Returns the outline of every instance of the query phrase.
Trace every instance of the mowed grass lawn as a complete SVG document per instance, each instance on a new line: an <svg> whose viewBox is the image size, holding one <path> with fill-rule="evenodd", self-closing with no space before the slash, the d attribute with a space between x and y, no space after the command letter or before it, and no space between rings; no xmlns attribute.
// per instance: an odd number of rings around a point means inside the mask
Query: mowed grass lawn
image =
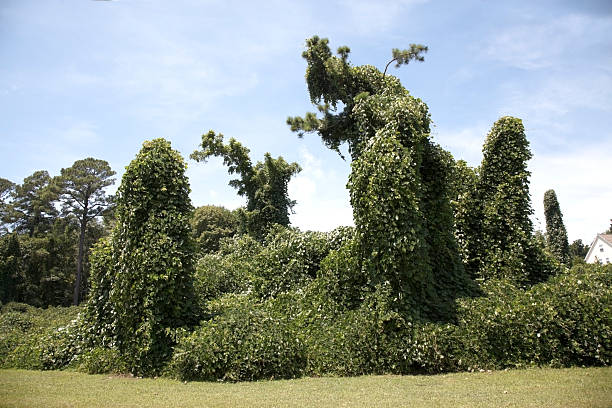
<svg viewBox="0 0 612 408"><path fill-rule="evenodd" d="M251 407L396 407L400 406L423 407L612 407L612 367L602 368L541 369L512 370L495 372L461 373L431 376L367 376L351 378L313 378L245 383L212 383L194 382L186 383L165 379L139 379L56 371L46 372L19 370L0 370L0 406L5 407Z"/></svg>

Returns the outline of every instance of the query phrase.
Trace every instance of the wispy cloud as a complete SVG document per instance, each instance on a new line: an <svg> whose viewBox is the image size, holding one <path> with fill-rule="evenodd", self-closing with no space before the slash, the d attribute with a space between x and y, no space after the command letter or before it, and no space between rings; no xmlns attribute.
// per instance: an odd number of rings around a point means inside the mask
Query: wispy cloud
<svg viewBox="0 0 612 408"><path fill-rule="evenodd" d="M584 48L604 42L609 46L612 39L608 38L612 29L612 18L608 16L600 17L573 14L558 18L556 17L546 21L537 20L505 29L485 43L484 50L484 55L489 58L513 67L529 70L554 67L558 62L560 58L580 58Z"/></svg>
<svg viewBox="0 0 612 408"><path fill-rule="evenodd" d="M412 7L429 2L426 0L380 0L376 1L364 0L341 0L339 3L342 9L342 16L348 20L343 26L354 33L367 34L371 35L380 32L392 29L404 13Z"/></svg>
<svg viewBox="0 0 612 408"><path fill-rule="evenodd" d="M452 153L456 160L465 160L470 166L474 167L480 164L482 157L482 148L487 134L492 124L479 123L475 125L463 128L454 129L446 128L437 128L434 131L434 141L438 143L444 148Z"/></svg>

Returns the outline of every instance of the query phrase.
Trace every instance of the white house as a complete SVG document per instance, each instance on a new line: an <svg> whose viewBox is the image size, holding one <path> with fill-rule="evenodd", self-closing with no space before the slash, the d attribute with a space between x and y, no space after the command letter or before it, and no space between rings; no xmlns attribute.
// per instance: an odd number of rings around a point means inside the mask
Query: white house
<svg viewBox="0 0 612 408"><path fill-rule="evenodd" d="M585 263L598 263L607 264L612 263L612 234L598 234L592 244L585 258Z"/></svg>

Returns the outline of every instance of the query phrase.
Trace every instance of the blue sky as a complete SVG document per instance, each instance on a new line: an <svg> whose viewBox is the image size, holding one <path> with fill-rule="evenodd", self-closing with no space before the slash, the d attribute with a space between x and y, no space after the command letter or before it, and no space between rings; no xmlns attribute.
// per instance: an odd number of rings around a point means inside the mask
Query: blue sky
<svg viewBox="0 0 612 408"><path fill-rule="evenodd" d="M496 119L506 114L523 118L534 157L530 163L535 228L544 228L542 201L545 190L556 189L570 238L590 242L596 233L606 229L612 216L612 183L610 175L612 144L612 3L605 1L438 1L414 0L266 1L126 0L104 1L80 0L65 1L4 0L0 2L0 176L18 183L36 170L47 169L53 176L76 160L90 156L107 160L120 175L146 139L165 137L186 157L198 146L201 134L213 129L248 145L255 161L267 152L301 164L304 170L290 184L291 197L299 201L291 222L300 228L326 230L353 222L345 184L351 167L311 134L300 140L285 125L286 118L312 111L304 79L305 64L301 57L305 39L315 34L329 38L332 49L348 44L353 65L370 64L382 68L389 59L391 48L405 48L412 42L429 46L425 62L391 70L405 87L428 104L434 124L432 137L457 158L479 165L483 140ZM188 161L193 205L216 204L234 208L245 203L227 184L230 178L220 160L214 159L205 164Z"/></svg>

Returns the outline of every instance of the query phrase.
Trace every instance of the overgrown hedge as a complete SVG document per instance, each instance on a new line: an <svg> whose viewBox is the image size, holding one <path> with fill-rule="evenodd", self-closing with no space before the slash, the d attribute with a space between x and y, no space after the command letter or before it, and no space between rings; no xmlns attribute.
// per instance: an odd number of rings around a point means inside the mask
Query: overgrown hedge
<svg viewBox="0 0 612 408"><path fill-rule="evenodd" d="M347 291L360 285L359 276L351 276L350 251L344 249L353 242L344 234L342 239L329 247L337 246L319 264L318 270L303 284L291 286L273 296L263 297L252 289L253 270L229 291L220 289L223 279L209 280L199 275L199 290L210 283L209 298L203 301L205 319L192 331L178 331L172 358L164 370L165 374L183 380L222 380L233 381L298 377L306 375L338 375L430 373L543 365L560 366L583 365L610 365L612 361L612 265L579 265L527 290L508 280L491 280L482 286L483 296L460 299L457 304L457 322L445 324L411 320L394 309L387 284ZM43 310L13 303L3 306L0 318L0 366L33 369L53 369L69 367L92 373L129 371L124 357L112 346L91 345L85 342L83 320L75 319L79 308L52 308ZM300 248L308 248L319 239L312 236L304 241L294 239L298 231L280 233L263 245L235 240L225 246L234 250L216 255L227 272L234 265L237 277L253 256L286 247L280 241L283 236ZM295 262L290 256L281 262Z"/></svg>
<svg viewBox="0 0 612 408"><path fill-rule="evenodd" d="M248 295L226 297L214 303L213 319L204 323L192 334L179 341L168 374L186 380L246 380L313 375L356 375L376 373L430 373L482 369L499 369L532 365L568 366L575 365L610 365L612 361L612 320L610 311L612 304L612 266L585 265L577 267L525 291L509 281L493 280L484 285L485 295L479 298L461 299L458 305L458 324L442 324L408 321L392 309L388 297L388 288L379 287L368 295L357 309L346 309L325 295L325 285L318 279L305 289L260 303Z"/></svg>

